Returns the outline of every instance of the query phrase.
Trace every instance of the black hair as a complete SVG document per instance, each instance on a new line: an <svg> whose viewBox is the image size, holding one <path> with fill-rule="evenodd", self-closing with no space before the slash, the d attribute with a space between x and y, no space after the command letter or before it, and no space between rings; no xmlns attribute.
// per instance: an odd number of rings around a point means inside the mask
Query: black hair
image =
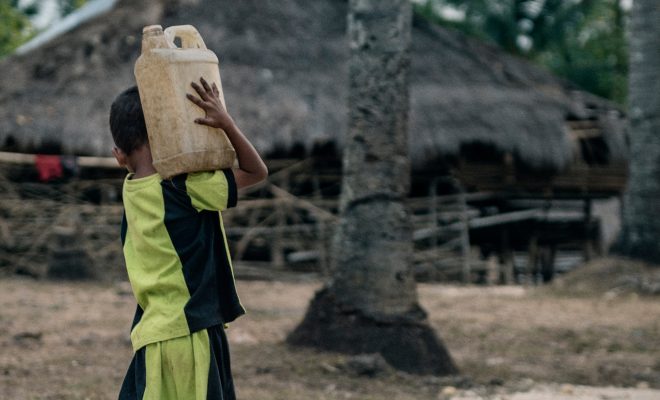
<svg viewBox="0 0 660 400"><path fill-rule="evenodd" d="M146 143L148 143L148 139L145 121L137 86L133 86L125 90L116 98L112 104L110 112L110 129L116 146L128 155Z"/></svg>

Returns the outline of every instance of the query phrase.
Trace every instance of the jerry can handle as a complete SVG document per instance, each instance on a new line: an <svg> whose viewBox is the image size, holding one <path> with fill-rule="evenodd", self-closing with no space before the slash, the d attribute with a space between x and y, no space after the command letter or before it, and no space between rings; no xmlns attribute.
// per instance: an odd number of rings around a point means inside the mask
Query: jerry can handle
<svg viewBox="0 0 660 400"><path fill-rule="evenodd" d="M207 48L201 36L195 27L191 25L180 25L178 26L172 26L165 29L164 33L171 47L176 49L175 38L181 38L181 49L193 48L197 48L206 50Z"/></svg>

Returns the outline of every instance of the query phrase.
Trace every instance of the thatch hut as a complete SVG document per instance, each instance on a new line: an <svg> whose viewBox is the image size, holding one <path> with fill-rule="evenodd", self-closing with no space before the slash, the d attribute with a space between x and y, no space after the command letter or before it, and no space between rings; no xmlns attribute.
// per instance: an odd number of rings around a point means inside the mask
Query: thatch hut
<svg viewBox="0 0 660 400"><path fill-rule="evenodd" d="M108 155L111 142L107 127L108 106L116 94L134 81L131 68L139 52L141 26L153 23L168 25L188 23L198 26L208 45L220 55L226 95L230 109L263 154L311 153L315 144L333 142L340 149L346 122L346 63L348 52L345 36L346 1L332 0L309 2L298 0L276 1L146 1L140 2L120 1L109 11L83 23L31 51L10 58L0 63L0 145L20 151L34 151L45 143L58 142L66 154ZM436 169L439 162L460 155L462 149L493 150L484 157L508 153L529 168L556 172L566 169L575 159L581 142L570 134L574 125L602 136L607 153L602 161L607 164L625 159L625 145L620 124L622 117L616 106L578 90L540 68L487 45L416 19L412 48L410 149L415 170ZM576 125L574 121L590 121Z"/></svg>
<svg viewBox="0 0 660 400"><path fill-rule="evenodd" d="M337 169L347 117L347 77L346 0L244 0L239 2L202 0L106 0L114 5L102 14L82 22L40 46L0 62L0 150L35 153L52 146L66 154L108 156L112 144L107 122L109 106L116 94L134 82L133 65L139 54L141 27L157 23L166 26L193 23L200 31L207 45L220 56L224 90L230 112L266 159L322 157ZM502 202L512 196L570 196L581 198L618 195L625 185L627 150L623 113L616 105L582 91L537 66L494 47L415 18L412 39L411 103L409 147L413 166L413 195L426 195L438 176L453 173L467 190L496 192L496 208L515 212L520 207ZM488 231L487 235L472 234L470 241L510 252L509 245L492 244L492 238L502 236L500 231ZM492 213L493 203L480 200L477 214ZM529 227L518 230L523 249L529 245ZM535 213L529 213L515 221L535 221ZM585 206L585 221L591 222L590 206ZM591 230L585 228L580 239L591 238ZM506 225L507 218L499 220L498 227Z"/></svg>

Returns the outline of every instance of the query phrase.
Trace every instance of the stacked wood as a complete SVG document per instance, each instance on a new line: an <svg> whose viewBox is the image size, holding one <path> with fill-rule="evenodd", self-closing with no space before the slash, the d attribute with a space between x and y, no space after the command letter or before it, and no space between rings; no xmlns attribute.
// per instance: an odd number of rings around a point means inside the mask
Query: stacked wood
<svg viewBox="0 0 660 400"><path fill-rule="evenodd" d="M600 249L592 232L595 221L590 212L589 197L562 201L552 197L520 198L500 192L465 192L458 181L446 177L433 180L427 196L407 199L414 228L414 266L418 280L434 281L451 279L465 282L512 283L521 271L520 257L513 254L525 251L527 259L523 264L524 281L546 280L554 274L555 255L563 246L572 251L582 249L590 255ZM122 179L73 179L51 184L11 181L0 174L0 189L5 194L0 205L0 273L21 273L37 277L60 275L57 268L72 269L67 257L77 258L82 266L87 256L93 261L90 275L102 269L101 275L119 279L124 277L123 258L119 237L122 209L120 198ZM257 277L256 271L262 270L265 279L286 271L309 272L330 274L330 247L340 205L336 197L340 183L338 171L316 169L312 159L300 160L272 160L268 162L271 173L268 181L240 192L239 207L222 212L233 261L239 264L250 263L250 279ZM77 215L79 228L75 228L71 215ZM455 187L454 193L444 191L447 186ZM562 226L581 227L566 231ZM80 248L66 247L75 242ZM82 270L73 275L87 276ZM437 190L442 183L443 191Z"/></svg>
<svg viewBox="0 0 660 400"><path fill-rule="evenodd" d="M114 279L123 277L123 259L119 237L120 226L123 209L117 202L117 191L121 182L82 180L73 180L64 183L48 184L29 182L12 182L0 173L0 187L3 191L3 200L0 204L0 273L5 274L19 273L35 277L86 278L98 275ZM99 199L106 198L106 204L92 204L87 197L89 189L106 195L99 195Z"/></svg>

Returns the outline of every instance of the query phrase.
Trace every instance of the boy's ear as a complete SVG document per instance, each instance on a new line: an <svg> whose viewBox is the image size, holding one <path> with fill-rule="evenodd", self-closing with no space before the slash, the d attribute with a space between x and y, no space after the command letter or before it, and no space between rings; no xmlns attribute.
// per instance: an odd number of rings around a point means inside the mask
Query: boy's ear
<svg viewBox="0 0 660 400"><path fill-rule="evenodd" d="M127 165L128 158L127 156L122 150L115 146L112 150L112 153L116 159L120 167L126 167Z"/></svg>

